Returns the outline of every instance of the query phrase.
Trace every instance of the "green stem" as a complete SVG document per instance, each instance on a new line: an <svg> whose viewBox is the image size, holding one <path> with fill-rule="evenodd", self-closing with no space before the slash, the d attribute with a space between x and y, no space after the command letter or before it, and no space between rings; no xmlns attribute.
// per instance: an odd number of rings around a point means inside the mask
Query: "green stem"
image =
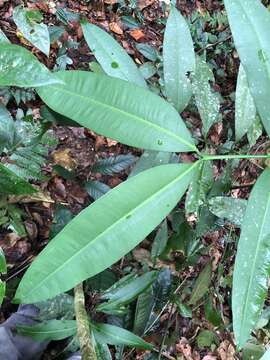
<svg viewBox="0 0 270 360"><path fill-rule="evenodd" d="M205 161L214 160L220 160L239 159L270 159L270 154L259 155L247 154L238 154L234 155L203 155L201 159L201 160Z"/></svg>
<svg viewBox="0 0 270 360"><path fill-rule="evenodd" d="M85 307L85 299L83 289L83 284L81 283L75 287L74 292L75 297L74 302L75 311L77 326L77 334L79 339L81 352L82 360L97 360L95 351L93 343L92 345L91 335L90 331L89 326L88 316Z"/></svg>

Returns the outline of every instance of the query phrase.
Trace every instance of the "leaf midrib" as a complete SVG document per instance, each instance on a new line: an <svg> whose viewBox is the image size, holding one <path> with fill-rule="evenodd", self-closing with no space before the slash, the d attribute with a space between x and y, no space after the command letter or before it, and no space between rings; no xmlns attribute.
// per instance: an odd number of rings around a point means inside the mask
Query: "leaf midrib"
<svg viewBox="0 0 270 360"><path fill-rule="evenodd" d="M179 136L175 134L171 131L160 126L142 117L133 114L110 105L106 103L103 103L97 100L77 93L61 88L60 89L52 85L51 87L57 91L57 92L61 91L73 97L77 97L82 99L82 100L87 102L91 102L96 105L110 110L117 113L117 112L131 118L133 118L139 122L144 123L146 127L151 127L157 130L162 133L162 132L166 134L168 136L174 138L180 143L184 144L195 152L197 152L197 149L195 145L193 145ZM180 118L182 120L184 127L185 125L182 119ZM188 132L187 128L185 130Z"/></svg>
<svg viewBox="0 0 270 360"><path fill-rule="evenodd" d="M250 297L251 285L253 281L254 276L253 275L255 271L255 266L257 263L257 259L261 243L261 241L265 238L262 238L262 232L265 225L267 215L270 204L270 195L268 195L267 203L266 204L264 216L262 221L261 228L259 233L258 240L255 252L255 256L253 257L254 261L253 260L252 270L249 277L248 288L246 292L246 296L244 297L245 301L245 303L242 312L240 328L240 335L242 334L243 326L245 321L247 317L246 316L247 307L249 302L248 300Z"/></svg>
<svg viewBox="0 0 270 360"><path fill-rule="evenodd" d="M166 189L172 186L182 178L184 177L196 167L200 161L196 161L191 167L181 174L167 185L163 187L145 200L135 207L130 211L130 210L122 216L115 222L108 227L98 235L90 242L89 242L85 245L77 252L70 257L67 261L57 268L45 278L41 281L39 282L38 286L29 291L30 290L26 290L28 296L27 297L32 293L37 291L42 286L44 282L48 281L48 279L52 277L55 273L59 272L62 268L66 266L68 262L72 261L73 258L79 256L80 253L84 252L87 247L89 246L93 246L94 243L98 241L99 238L103 236L114 227L118 225L121 221L123 221L130 212L135 212L146 204L150 202L151 202L152 198L159 195L161 192L166 191ZM108 196L109 192L107 194L103 196Z"/></svg>

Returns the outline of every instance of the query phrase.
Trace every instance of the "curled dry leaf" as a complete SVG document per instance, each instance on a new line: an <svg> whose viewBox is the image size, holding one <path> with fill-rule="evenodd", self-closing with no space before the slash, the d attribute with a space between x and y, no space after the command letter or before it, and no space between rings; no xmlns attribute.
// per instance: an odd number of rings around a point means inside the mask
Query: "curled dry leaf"
<svg viewBox="0 0 270 360"><path fill-rule="evenodd" d="M109 25L110 30L115 33L119 35L122 35L123 33L123 31L120 25L118 24L120 23L115 22L111 22Z"/></svg>
<svg viewBox="0 0 270 360"><path fill-rule="evenodd" d="M135 29L131 31L130 30L130 34L132 37L133 38L137 41L142 39L144 36L144 34L142 30L140 29Z"/></svg>

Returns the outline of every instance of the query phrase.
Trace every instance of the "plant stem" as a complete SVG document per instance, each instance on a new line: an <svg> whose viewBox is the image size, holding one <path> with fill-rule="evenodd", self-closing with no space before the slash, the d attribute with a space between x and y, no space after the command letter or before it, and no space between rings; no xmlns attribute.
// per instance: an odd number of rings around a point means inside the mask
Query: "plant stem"
<svg viewBox="0 0 270 360"><path fill-rule="evenodd" d="M233 155L203 155L201 159L201 160L205 161L214 160L220 160L239 159L270 159L270 154L252 155L254 154L237 154Z"/></svg>
<svg viewBox="0 0 270 360"><path fill-rule="evenodd" d="M95 350L91 340L91 333L90 333L88 317L85 307L85 299L83 289L83 284L81 283L74 288L74 296L75 294L74 302L75 312L77 324L77 332L80 344L80 348L81 352L82 360L97 360Z"/></svg>

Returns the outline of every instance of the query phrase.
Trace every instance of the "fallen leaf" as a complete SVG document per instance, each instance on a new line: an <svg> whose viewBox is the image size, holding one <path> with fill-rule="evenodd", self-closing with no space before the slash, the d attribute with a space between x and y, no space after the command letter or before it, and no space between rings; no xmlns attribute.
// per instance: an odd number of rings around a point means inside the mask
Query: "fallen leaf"
<svg viewBox="0 0 270 360"><path fill-rule="evenodd" d="M144 34L142 30L140 29L135 29L130 31L130 35L137 41L143 38L144 36Z"/></svg>
<svg viewBox="0 0 270 360"><path fill-rule="evenodd" d="M137 0L137 7L141 10L142 10L147 7L151 5L156 1L154 0Z"/></svg>
<svg viewBox="0 0 270 360"><path fill-rule="evenodd" d="M222 342L217 350L221 360L234 360L235 350L232 344L227 340L226 340Z"/></svg>
<svg viewBox="0 0 270 360"><path fill-rule="evenodd" d="M109 147L117 145L119 143L117 141L109 138L106 138L107 142L107 143Z"/></svg>
<svg viewBox="0 0 270 360"><path fill-rule="evenodd" d="M63 150L56 150L52 155L54 164L60 165L61 166L70 171L75 169L77 165L76 161L73 159L70 153L70 149L65 149Z"/></svg>
<svg viewBox="0 0 270 360"><path fill-rule="evenodd" d="M111 22L109 25L110 30L115 33L119 35L122 35L123 33L123 31L119 24L120 23L115 22Z"/></svg>

